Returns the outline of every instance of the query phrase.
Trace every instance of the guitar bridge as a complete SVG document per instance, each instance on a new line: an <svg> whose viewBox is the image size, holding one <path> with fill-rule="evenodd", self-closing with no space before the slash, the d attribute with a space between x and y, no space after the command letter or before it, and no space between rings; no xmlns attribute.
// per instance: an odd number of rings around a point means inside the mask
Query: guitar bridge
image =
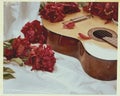
<svg viewBox="0 0 120 96"><path fill-rule="evenodd" d="M80 22L93 17L93 15L84 15L86 16L82 16L68 20L69 21L64 21L63 24L69 23L72 22L77 23L75 22Z"/></svg>

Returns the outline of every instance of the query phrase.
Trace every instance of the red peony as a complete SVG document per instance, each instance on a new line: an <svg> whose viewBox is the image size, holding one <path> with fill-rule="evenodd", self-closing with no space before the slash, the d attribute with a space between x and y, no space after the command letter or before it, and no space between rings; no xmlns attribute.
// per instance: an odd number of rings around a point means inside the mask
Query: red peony
<svg viewBox="0 0 120 96"><path fill-rule="evenodd" d="M26 25L25 23L25 25L22 29L22 31L25 36L25 38L21 38L19 35L19 37L14 39L11 43L9 48L4 48L4 56L9 60L13 58L14 58L18 57L22 59L25 64L28 65L32 66L32 70L39 70L52 72L53 71L56 60L54 56L54 52L52 51L51 47L47 45L43 45L43 42L44 44L47 37L47 30L42 26L41 26L39 21L36 20L30 23L29 21ZM35 46L36 45L32 46L32 43L37 43L37 45L39 44L39 46Z"/></svg>
<svg viewBox="0 0 120 96"><path fill-rule="evenodd" d="M54 3L47 3L41 11L40 9L40 14L42 18L49 20L51 22L58 22L63 20L65 16L65 14L73 13L78 12L80 11L79 7L77 3L71 2L64 3L62 2L60 3L56 2L58 3L52 2Z"/></svg>
<svg viewBox="0 0 120 96"><path fill-rule="evenodd" d="M33 45L35 46L30 45L30 41L29 43L28 39L24 38L25 39L18 37L19 38L15 38L11 45L11 49L5 48L4 51L4 55L7 59L8 60L12 59L13 58L20 57L18 58L24 59L24 63L27 65L32 66L32 69L30 70L39 70L52 72L54 69L54 67L56 60L54 56L54 53L49 45L41 44L39 46Z"/></svg>
<svg viewBox="0 0 120 96"><path fill-rule="evenodd" d="M51 22L57 22L62 21L65 16L62 11L63 10L63 6L61 4L57 3L47 3L45 6L40 12L41 17L46 19L50 21Z"/></svg>
<svg viewBox="0 0 120 96"><path fill-rule="evenodd" d="M79 6L77 3L73 2L64 2L66 3L62 3L63 7L63 13L65 14L69 14L73 13L78 12L80 11Z"/></svg>
<svg viewBox="0 0 120 96"><path fill-rule="evenodd" d="M114 9L113 19L116 21L118 21L118 4L119 3L115 2L113 3L114 7L113 9Z"/></svg>
<svg viewBox="0 0 120 96"><path fill-rule="evenodd" d="M28 56L28 55L30 48L30 44L28 40L26 39L24 39L20 38L20 35L17 39L16 37L11 44L11 48L4 48L4 56L9 60L13 58L19 57L22 58Z"/></svg>
<svg viewBox="0 0 120 96"><path fill-rule="evenodd" d="M102 14L104 10L105 3L101 2L93 2L95 3L91 3L90 13L94 15L98 16Z"/></svg>
<svg viewBox="0 0 120 96"><path fill-rule="evenodd" d="M103 19L110 21L112 20L114 12L113 5L113 3L105 3L104 10L103 11L99 16Z"/></svg>
<svg viewBox="0 0 120 96"><path fill-rule="evenodd" d="M41 43L42 44L46 42L46 39L44 35L44 31L42 30L44 30L43 26L41 26L39 21L35 20L34 21L26 23L22 29L21 31L24 35L26 39L28 39L30 43Z"/></svg>
<svg viewBox="0 0 120 96"><path fill-rule="evenodd" d="M112 20L113 19L117 21L118 21L118 3L116 2L89 2L88 5L83 7L83 10L94 15L98 16L103 19L107 20L107 22L106 23Z"/></svg>
<svg viewBox="0 0 120 96"><path fill-rule="evenodd" d="M54 58L54 53L51 48L50 46L46 45L39 45L39 47L34 46L33 48L32 46L32 49L30 53L30 57L29 55L27 62L26 60L25 64L28 65L32 66L32 70L39 70L52 72L54 69L54 65L56 61L55 56Z"/></svg>
<svg viewBox="0 0 120 96"><path fill-rule="evenodd" d="M30 49L30 43L26 38L22 39L24 38L20 38L20 35L17 39L16 37L12 43L12 48L14 51L15 56L17 57L21 57L22 58L28 56L28 53Z"/></svg>

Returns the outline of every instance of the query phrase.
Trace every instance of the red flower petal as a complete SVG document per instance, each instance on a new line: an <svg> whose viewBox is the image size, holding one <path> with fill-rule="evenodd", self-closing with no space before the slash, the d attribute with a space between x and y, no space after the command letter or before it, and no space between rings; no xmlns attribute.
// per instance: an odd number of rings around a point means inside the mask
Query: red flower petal
<svg viewBox="0 0 120 96"><path fill-rule="evenodd" d="M69 22L67 23L66 23L62 26L66 29L73 29L75 27L75 23L73 22Z"/></svg>
<svg viewBox="0 0 120 96"><path fill-rule="evenodd" d="M8 60L12 59L14 56L15 58L14 54L15 56L14 51L15 50L6 48L4 50L4 55L7 59Z"/></svg>
<svg viewBox="0 0 120 96"><path fill-rule="evenodd" d="M82 33L78 33L79 37L85 40L92 39L90 37L83 34Z"/></svg>

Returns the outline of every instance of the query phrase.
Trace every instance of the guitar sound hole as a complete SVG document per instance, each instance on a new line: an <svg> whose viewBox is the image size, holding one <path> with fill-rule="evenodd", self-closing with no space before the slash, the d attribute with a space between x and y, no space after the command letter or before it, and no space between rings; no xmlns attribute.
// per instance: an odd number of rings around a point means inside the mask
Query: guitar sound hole
<svg viewBox="0 0 120 96"><path fill-rule="evenodd" d="M93 32L93 35L98 38L101 39L104 37L112 37L112 34L110 32L103 30L97 30Z"/></svg>
<svg viewBox="0 0 120 96"><path fill-rule="evenodd" d="M117 35L115 31L105 28L101 27L94 27L96 28L91 28L88 32L89 37L97 41L104 42L103 37L106 37L117 38Z"/></svg>

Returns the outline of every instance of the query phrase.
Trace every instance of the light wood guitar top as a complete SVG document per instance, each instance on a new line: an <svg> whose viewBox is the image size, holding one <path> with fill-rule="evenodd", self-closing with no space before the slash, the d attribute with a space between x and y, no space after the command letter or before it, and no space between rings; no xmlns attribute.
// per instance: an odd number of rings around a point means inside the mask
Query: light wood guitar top
<svg viewBox="0 0 120 96"><path fill-rule="evenodd" d="M99 17L95 16L92 18L87 19L83 21L75 23L75 25L74 29L64 29L63 26L63 22L75 18L82 16L88 15L88 13L86 13L81 10L80 12L66 15L66 18L65 16L64 21L59 22L56 23L52 23L47 20L43 19L42 18L42 22L45 28L48 29L48 30L61 35L74 38L80 40L83 44L83 45L88 53L98 58L110 60L116 60L117 58L117 49L109 44L105 42L101 42L93 39L85 40L81 39L78 34L79 33L83 33L83 34L88 36L88 31L93 28L100 27L106 28L112 30L117 34L118 30L118 29L117 25L112 22L107 24L105 24L105 20L100 19Z"/></svg>

